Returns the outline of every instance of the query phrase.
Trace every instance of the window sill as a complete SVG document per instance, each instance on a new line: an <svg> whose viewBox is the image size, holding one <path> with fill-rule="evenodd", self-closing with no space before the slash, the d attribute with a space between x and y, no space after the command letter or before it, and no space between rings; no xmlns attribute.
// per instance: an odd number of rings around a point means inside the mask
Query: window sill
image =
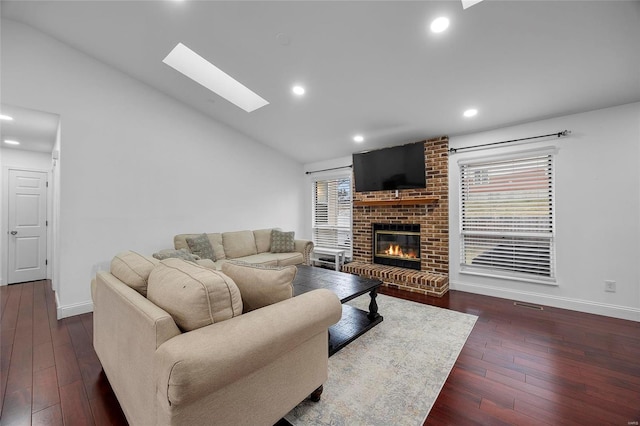
<svg viewBox="0 0 640 426"><path fill-rule="evenodd" d="M518 281L551 286L559 286L555 278L533 278L511 275L504 275L497 273L492 273L483 271L479 271L470 269L461 269L465 267L461 265L460 274L479 276L504 280Z"/></svg>

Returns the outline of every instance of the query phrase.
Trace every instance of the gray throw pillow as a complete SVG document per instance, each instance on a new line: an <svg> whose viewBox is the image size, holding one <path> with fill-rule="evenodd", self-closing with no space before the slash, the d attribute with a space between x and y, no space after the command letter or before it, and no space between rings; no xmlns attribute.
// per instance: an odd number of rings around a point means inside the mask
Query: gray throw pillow
<svg viewBox="0 0 640 426"><path fill-rule="evenodd" d="M289 232L284 232L274 229L271 234L271 253L287 253L295 251L295 244L294 240L295 234L293 231Z"/></svg>
<svg viewBox="0 0 640 426"><path fill-rule="evenodd" d="M188 247L189 245L190 252L198 256L202 259L210 259L215 262L216 260L212 246L208 237L206 233L205 233L192 237L187 237L186 240Z"/></svg>
<svg viewBox="0 0 640 426"><path fill-rule="evenodd" d="M183 248L178 250L163 250L152 255L155 259L162 260L170 258L177 258L182 259L186 261L194 262L200 259L200 257L191 253L186 249Z"/></svg>

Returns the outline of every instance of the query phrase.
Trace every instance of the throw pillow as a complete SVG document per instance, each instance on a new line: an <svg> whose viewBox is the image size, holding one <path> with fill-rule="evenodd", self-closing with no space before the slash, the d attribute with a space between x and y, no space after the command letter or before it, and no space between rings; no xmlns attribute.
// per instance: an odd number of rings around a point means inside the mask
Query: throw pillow
<svg viewBox="0 0 640 426"><path fill-rule="evenodd" d="M146 297L147 293L148 278L152 269L160 262L152 257L145 256L133 251L127 251L117 254L112 260L110 266L110 273L127 285Z"/></svg>
<svg viewBox="0 0 640 426"><path fill-rule="evenodd" d="M186 240L187 243L191 252L196 255L203 259L210 259L215 262L216 260L213 249L211 245L210 241L206 233L202 233L194 237L187 237Z"/></svg>
<svg viewBox="0 0 640 426"><path fill-rule="evenodd" d="M239 289L231 279L224 274L181 259L170 258L162 261L150 272L148 286L148 299L171 315L178 327L183 331L190 331L238 316L242 313L242 301Z"/></svg>
<svg viewBox="0 0 640 426"><path fill-rule="evenodd" d="M292 283L298 270L295 266L275 267L245 263L233 261L227 261L222 266L222 272L232 279L238 287L242 298L244 313L288 299L293 297L293 287Z"/></svg>
<svg viewBox="0 0 640 426"><path fill-rule="evenodd" d="M295 236L295 232L284 232L273 228L271 235L271 253L286 253L295 251L295 241L294 243Z"/></svg>
<svg viewBox="0 0 640 426"><path fill-rule="evenodd" d="M188 261L194 262L200 259L200 257L191 253L186 249L182 249L176 250L169 249L163 250L152 255L155 259L162 260L169 258L179 258Z"/></svg>

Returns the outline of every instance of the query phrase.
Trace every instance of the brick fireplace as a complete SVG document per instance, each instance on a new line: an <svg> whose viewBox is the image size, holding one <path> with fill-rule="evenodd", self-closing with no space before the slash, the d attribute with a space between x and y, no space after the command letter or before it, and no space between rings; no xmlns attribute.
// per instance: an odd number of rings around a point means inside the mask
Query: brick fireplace
<svg viewBox="0 0 640 426"><path fill-rule="evenodd" d="M449 287L448 274L448 230L448 137L441 137L424 141L426 189L400 190L396 198L396 191L354 192L353 223L353 262L344 266L343 271L360 275L382 279L384 285L435 296L441 296L447 292ZM416 225L415 229L419 229L419 268L411 269L402 266L374 263L375 251L374 224L389 225L390 229L401 228L405 225Z"/></svg>

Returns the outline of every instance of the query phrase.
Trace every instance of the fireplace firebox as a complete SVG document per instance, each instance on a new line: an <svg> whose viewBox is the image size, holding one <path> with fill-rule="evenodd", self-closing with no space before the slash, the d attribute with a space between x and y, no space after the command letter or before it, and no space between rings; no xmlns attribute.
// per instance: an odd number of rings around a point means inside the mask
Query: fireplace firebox
<svg viewBox="0 0 640 426"><path fill-rule="evenodd" d="M420 242L420 224L373 224L373 263L419 270L421 269Z"/></svg>

